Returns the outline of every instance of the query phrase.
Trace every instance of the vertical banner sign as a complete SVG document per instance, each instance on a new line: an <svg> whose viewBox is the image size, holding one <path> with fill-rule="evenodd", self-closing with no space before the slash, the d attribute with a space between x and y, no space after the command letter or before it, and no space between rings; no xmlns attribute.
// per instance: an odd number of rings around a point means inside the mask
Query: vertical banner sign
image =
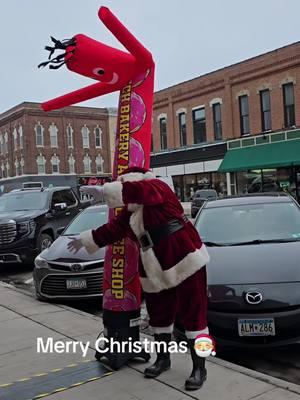
<svg viewBox="0 0 300 400"><path fill-rule="evenodd" d="M113 172L113 179L115 179L129 167L135 166L149 168L150 160L151 135L154 67L140 74L121 90L119 102L115 152ZM139 252L136 244L131 239L127 238L119 241L107 247L104 268L103 297L103 308L107 310L116 311L131 311L140 309L140 296L141 292L139 280L138 266ZM109 219L117 215L121 211L121 207L110 211Z"/></svg>

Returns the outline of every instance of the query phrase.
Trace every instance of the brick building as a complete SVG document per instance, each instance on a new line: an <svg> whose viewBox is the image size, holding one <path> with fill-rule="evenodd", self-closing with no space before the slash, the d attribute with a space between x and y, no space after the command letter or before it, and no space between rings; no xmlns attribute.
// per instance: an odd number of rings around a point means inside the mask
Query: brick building
<svg viewBox="0 0 300 400"><path fill-rule="evenodd" d="M116 109L81 107L75 106L45 113L41 108L39 103L24 102L1 114L0 115L0 172L3 184L7 178L32 175L46 176L51 175L82 175L89 176L111 174L111 140L116 122Z"/></svg>
<svg viewBox="0 0 300 400"><path fill-rule="evenodd" d="M297 107L300 103L300 42L292 44L187 81L162 90L155 93L153 124L153 152L151 158L151 165L157 173L172 175L177 194L183 200L188 200L197 188L215 187L221 194L250 191L256 179L258 190L264 190L268 185L272 187L278 180L278 176L295 191L300 179L300 171L295 160L285 161L278 158L283 149L277 149L277 157L271 162L267 156L265 162L245 164L246 155L245 148L255 147L255 155L259 145L266 145L259 150L267 154L272 153L275 142L286 142L290 139L294 140L293 145L298 147L300 135L296 128L300 126L300 113ZM240 158L239 165L231 163L229 158Z"/></svg>

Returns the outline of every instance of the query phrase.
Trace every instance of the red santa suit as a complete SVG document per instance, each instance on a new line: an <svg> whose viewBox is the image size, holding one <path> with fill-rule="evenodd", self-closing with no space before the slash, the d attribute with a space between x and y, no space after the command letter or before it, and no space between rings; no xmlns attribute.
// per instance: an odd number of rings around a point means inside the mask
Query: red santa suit
<svg viewBox="0 0 300 400"><path fill-rule="evenodd" d="M150 231L175 219L181 222L183 226L175 232L164 237L148 249L140 249L140 261L139 265L141 285L145 293L145 300L150 319L150 323L155 333L172 333L175 316L177 312L183 324L188 338L192 339L201 333L208 333L207 326L207 296L206 265L209 260L209 255L197 232L192 223L185 218L183 209L175 194L167 184L160 180L155 178L151 172L143 173L134 172L120 176L117 181L105 184L103 189L106 202L110 208L123 207L122 211L111 221L95 230L82 232L80 236L83 244L89 252L94 252L99 248L115 242L127 236L136 241L146 231Z"/></svg>

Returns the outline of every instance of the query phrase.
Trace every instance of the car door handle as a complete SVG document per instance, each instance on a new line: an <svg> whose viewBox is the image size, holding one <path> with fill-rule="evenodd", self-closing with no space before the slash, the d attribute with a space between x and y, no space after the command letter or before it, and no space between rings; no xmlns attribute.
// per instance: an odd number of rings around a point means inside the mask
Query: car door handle
<svg viewBox="0 0 300 400"><path fill-rule="evenodd" d="M70 211L68 212L66 212L65 215L67 216L71 214Z"/></svg>

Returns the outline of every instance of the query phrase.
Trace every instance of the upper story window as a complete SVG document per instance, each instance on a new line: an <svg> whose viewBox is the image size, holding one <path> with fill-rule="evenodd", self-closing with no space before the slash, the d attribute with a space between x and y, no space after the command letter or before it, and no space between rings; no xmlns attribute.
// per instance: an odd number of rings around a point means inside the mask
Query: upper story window
<svg viewBox="0 0 300 400"><path fill-rule="evenodd" d="M240 127L241 135L249 134L250 133L249 114L249 106L248 95L241 95L243 96L239 96L239 100L240 120Z"/></svg>
<svg viewBox="0 0 300 400"><path fill-rule="evenodd" d="M284 123L285 127L290 127L295 126L295 109L294 90L294 86L292 82L282 85L283 92L284 112Z"/></svg>
<svg viewBox="0 0 300 400"><path fill-rule="evenodd" d="M94 130L95 138L95 144L96 148L102 148L102 132L101 128L97 126Z"/></svg>
<svg viewBox="0 0 300 400"><path fill-rule="evenodd" d="M14 150L17 150L18 148L18 136L17 129L18 128L14 127L13 132L14 148Z"/></svg>
<svg viewBox="0 0 300 400"><path fill-rule="evenodd" d="M52 148L57 148L58 146L58 130L57 126L53 123L52 123L49 128L50 138L50 144Z"/></svg>
<svg viewBox="0 0 300 400"><path fill-rule="evenodd" d="M4 154L7 154L8 152L8 133L9 132L5 131L4 136Z"/></svg>
<svg viewBox="0 0 300 400"><path fill-rule="evenodd" d="M52 169L52 174L56 174L59 173L59 165L60 161L58 156L57 155L53 155L51 159Z"/></svg>
<svg viewBox="0 0 300 400"><path fill-rule="evenodd" d="M270 96L270 92L269 88L264 90L260 91L260 95L261 115L262 131L267 131L271 130L271 107Z"/></svg>
<svg viewBox="0 0 300 400"><path fill-rule="evenodd" d="M88 130L87 126L83 126L81 130L82 134L83 148L87 148L91 147L89 145L89 128Z"/></svg>
<svg viewBox="0 0 300 400"><path fill-rule="evenodd" d="M21 166L19 160L17 159L15 159L15 164L16 176L18 176L22 174L21 170Z"/></svg>
<svg viewBox="0 0 300 400"><path fill-rule="evenodd" d="M67 137L67 144L68 148L73 148L73 130L70 124L69 124L66 129Z"/></svg>
<svg viewBox="0 0 300 400"><path fill-rule="evenodd" d="M45 172L46 160L44 156L40 154L37 158L36 160L38 169L38 174L45 174Z"/></svg>
<svg viewBox="0 0 300 400"><path fill-rule="evenodd" d="M22 149L23 149L23 129L22 125L19 125L18 131L19 137L19 148Z"/></svg>
<svg viewBox="0 0 300 400"><path fill-rule="evenodd" d="M3 146L3 142L4 144L3 140L3 136L4 135L0 134L0 153L2 156L4 151Z"/></svg>
<svg viewBox="0 0 300 400"><path fill-rule="evenodd" d="M222 120L221 109L221 105L220 103L216 103L212 105L213 116L214 130L214 139L217 140L222 140Z"/></svg>
<svg viewBox="0 0 300 400"><path fill-rule="evenodd" d="M42 125L38 122L35 127L36 139L36 146L39 147L43 147L44 145L44 129Z"/></svg>
<svg viewBox="0 0 300 400"><path fill-rule="evenodd" d="M69 172L70 174L74 174L75 172L75 157L74 159L73 155L70 155L68 159L69 168Z"/></svg>
<svg viewBox="0 0 300 400"><path fill-rule="evenodd" d="M160 141L162 150L165 149L167 149L167 121L166 117L161 117L159 120L160 139Z"/></svg>
<svg viewBox="0 0 300 400"><path fill-rule="evenodd" d="M186 113L184 112L182 112L178 114L179 126L180 142L180 146L185 146L187 145L186 128Z"/></svg>
<svg viewBox="0 0 300 400"><path fill-rule="evenodd" d="M86 155L83 160L84 168L84 173L91 173L91 158L87 155Z"/></svg>
<svg viewBox="0 0 300 400"><path fill-rule="evenodd" d="M194 142L195 144L199 143L206 142L206 121L205 108L197 108L199 109L194 109L192 113L193 119L193 128Z"/></svg>
<svg viewBox="0 0 300 400"><path fill-rule="evenodd" d="M102 173L103 171L103 167L104 161L101 155L99 153L98 156L96 158L96 172L98 173Z"/></svg>

